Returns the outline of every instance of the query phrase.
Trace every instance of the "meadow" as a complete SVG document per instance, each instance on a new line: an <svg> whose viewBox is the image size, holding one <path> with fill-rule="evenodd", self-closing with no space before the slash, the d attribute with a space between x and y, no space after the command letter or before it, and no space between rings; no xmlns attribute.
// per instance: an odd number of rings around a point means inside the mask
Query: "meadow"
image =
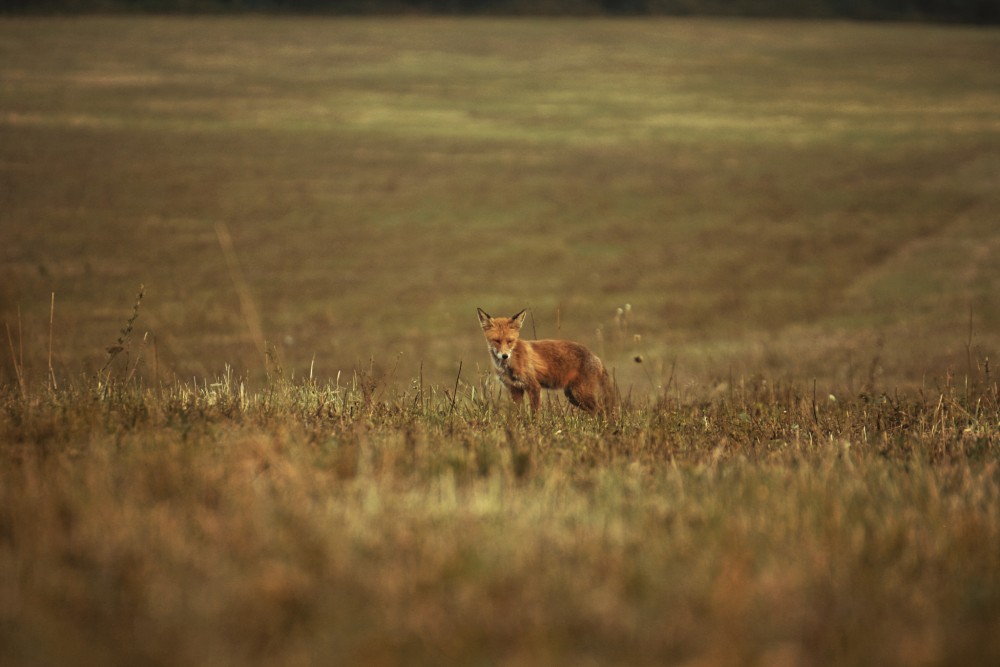
<svg viewBox="0 0 1000 667"><path fill-rule="evenodd" d="M1000 399L995 367L1000 340L1000 30L923 25L701 20L533 20L105 17L0 20L0 297L5 352L0 360L0 665L482 664L487 665L992 665L1000 661ZM528 337L574 337L600 353L615 376L622 410L609 418L581 415L553 394L536 417L516 411L491 377L474 309L509 315L528 306Z"/></svg>

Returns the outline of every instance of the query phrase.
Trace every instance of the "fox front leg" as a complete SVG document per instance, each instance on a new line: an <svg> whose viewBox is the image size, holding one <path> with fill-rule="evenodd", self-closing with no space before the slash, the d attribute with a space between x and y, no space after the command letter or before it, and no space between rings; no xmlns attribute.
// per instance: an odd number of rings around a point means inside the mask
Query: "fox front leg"
<svg viewBox="0 0 1000 667"><path fill-rule="evenodd" d="M540 406L540 402L541 388L539 384L535 383L531 383L525 388L528 393L531 408L533 413L538 413Z"/></svg>
<svg viewBox="0 0 1000 667"><path fill-rule="evenodd" d="M515 404L519 406L523 403L524 390L520 388L510 387L509 390L511 394L512 399Z"/></svg>

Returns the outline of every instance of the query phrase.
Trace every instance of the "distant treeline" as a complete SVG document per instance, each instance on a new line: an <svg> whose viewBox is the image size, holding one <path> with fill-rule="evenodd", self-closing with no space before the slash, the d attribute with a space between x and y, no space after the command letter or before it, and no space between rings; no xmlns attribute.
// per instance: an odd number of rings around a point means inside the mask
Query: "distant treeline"
<svg viewBox="0 0 1000 667"><path fill-rule="evenodd" d="M970 23L1000 23L1000 0L0 0L0 13L86 13L109 12L193 13L268 12L283 13L378 14L420 13L425 14L516 15L723 16L808 18L840 18L870 20L944 21Z"/></svg>

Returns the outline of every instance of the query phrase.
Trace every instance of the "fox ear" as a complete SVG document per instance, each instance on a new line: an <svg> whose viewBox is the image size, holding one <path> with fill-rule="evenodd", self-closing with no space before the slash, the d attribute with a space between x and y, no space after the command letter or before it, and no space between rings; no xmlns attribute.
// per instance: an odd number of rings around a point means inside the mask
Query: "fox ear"
<svg viewBox="0 0 1000 667"><path fill-rule="evenodd" d="M484 330L489 328L491 325L491 316L489 315L480 308L476 308L481 326Z"/></svg>
<svg viewBox="0 0 1000 667"><path fill-rule="evenodd" d="M511 318L511 319L515 327L520 329L523 323L526 316L526 309L524 309Z"/></svg>

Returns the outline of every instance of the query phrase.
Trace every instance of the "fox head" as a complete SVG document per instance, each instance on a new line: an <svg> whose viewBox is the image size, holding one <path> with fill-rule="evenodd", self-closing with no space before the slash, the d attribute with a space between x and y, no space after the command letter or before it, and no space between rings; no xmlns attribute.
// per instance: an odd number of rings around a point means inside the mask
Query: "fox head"
<svg viewBox="0 0 1000 667"><path fill-rule="evenodd" d="M509 360L518 341L521 327L525 318L526 309L509 318L501 317L492 317L482 310L477 308L479 319L485 335L489 349L496 362L501 365L505 365Z"/></svg>

